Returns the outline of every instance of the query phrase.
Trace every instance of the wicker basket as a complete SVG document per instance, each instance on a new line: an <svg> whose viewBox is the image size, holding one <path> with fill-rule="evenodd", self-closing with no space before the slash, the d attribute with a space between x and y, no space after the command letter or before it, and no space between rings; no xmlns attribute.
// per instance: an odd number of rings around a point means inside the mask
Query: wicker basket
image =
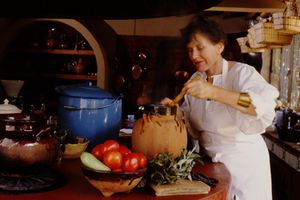
<svg viewBox="0 0 300 200"><path fill-rule="evenodd" d="M241 37L236 39L240 47L242 53L246 53L250 52L251 49L247 46L248 38L246 37Z"/></svg>
<svg viewBox="0 0 300 200"><path fill-rule="evenodd" d="M241 51L241 53L257 52L263 52L267 49L265 48L254 48L250 46L249 48L248 43L249 45L248 37L241 37L236 39L240 47Z"/></svg>
<svg viewBox="0 0 300 200"><path fill-rule="evenodd" d="M268 46L265 44L261 44L256 42L255 37L255 33L254 35L249 33L248 35L247 33L247 37L249 45L251 48L263 48Z"/></svg>
<svg viewBox="0 0 300 200"><path fill-rule="evenodd" d="M270 45L287 45L291 43L293 37L291 36L293 35L289 35L281 33L277 30L274 29L274 24L271 22L259 22L253 26L255 34L255 42L258 43Z"/></svg>
<svg viewBox="0 0 300 200"><path fill-rule="evenodd" d="M285 13L282 12L272 13L274 24L274 29L279 31L281 33L285 34L289 34L294 35L300 33L300 17L298 16L285 16Z"/></svg>

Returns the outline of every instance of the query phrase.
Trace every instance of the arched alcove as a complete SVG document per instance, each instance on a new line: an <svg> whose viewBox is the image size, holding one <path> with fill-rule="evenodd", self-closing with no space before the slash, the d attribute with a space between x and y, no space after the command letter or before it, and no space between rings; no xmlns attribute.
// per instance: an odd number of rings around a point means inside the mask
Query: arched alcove
<svg viewBox="0 0 300 200"><path fill-rule="evenodd" d="M1 32L0 49L0 60L5 55L5 51L10 42L19 36L20 32L30 25L34 23L41 22L57 22L62 23L73 28L81 34L87 41L92 48L94 52L96 60L97 68L97 85L102 88L109 89L109 70L115 53L116 45L116 34L110 26L102 20L86 20L64 19L53 19L47 18L39 19L23 19L12 21L11 23L7 23L5 30Z"/></svg>

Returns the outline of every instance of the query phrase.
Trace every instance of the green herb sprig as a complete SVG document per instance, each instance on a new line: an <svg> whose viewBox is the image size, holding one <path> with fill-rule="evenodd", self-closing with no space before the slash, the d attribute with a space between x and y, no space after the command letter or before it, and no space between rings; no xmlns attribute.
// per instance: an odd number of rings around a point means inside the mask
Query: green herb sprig
<svg viewBox="0 0 300 200"><path fill-rule="evenodd" d="M72 132L68 129L65 129L60 127L56 127L56 130L55 128L54 133L56 137L60 142L61 144L65 144L69 143L74 144L78 142L76 136L74 136Z"/></svg>
<svg viewBox="0 0 300 200"><path fill-rule="evenodd" d="M175 158L172 154L168 153L160 153L153 159L149 161L150 180L155 183L158 184L163 184L174 183L177 181L181 179L187 179L192 180L191 175L192 170L196 162L202 163L203 165L202 155L201 157L198 153L194 153L195 149L194 149L190 151L186 149L183 149L180 156Z"/></svg>

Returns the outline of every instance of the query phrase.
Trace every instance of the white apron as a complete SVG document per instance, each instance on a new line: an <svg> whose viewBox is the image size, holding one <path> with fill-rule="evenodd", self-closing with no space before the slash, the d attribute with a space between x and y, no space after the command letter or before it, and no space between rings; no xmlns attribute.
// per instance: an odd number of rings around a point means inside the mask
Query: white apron
<svg viewBox="0 0 300 200"><path fill-rule="evenodd" d="M240 200L272 200L271 179L270 167L268 150L262 137L259 133L247 135L242 132L235 124L232 117L229 112L227 106L219 102L195 99L192 98L190 105L191 108L189 113L187 127L193 127L192 134L197 135L196 138L199 138L200 142L214 162L223 162L231 174L232 182L231 187L227 199L232 200L234 195ZM214 76L213 84L226 89L231 89L230 86L226 86L226 80L228 72L228 62L223 59L223 64L222 75Z"/></svg>

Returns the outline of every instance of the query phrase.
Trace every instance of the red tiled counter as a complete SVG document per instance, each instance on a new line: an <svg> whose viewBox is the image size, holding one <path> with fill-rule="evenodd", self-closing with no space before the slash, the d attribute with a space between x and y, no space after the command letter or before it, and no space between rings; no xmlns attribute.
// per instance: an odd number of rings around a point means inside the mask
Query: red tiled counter
<svg viewBox="0 0 300 200"><path fill-rule="evenodd" d="M44 191L28 193L20 193L8 192L0 191L0 200L54 200L58 199L71 200L89 200L110 199L135 200L139 199L148 200L161 200L159 199L168 200L197 200L201 199L210 200L225 200L227 193L230 181L230 176L226 168L223 164L219 163L206 163L203 165L196 165L195 170L200 172L209 177L215 178L219 180L217 186L211 188L211 190L208 194L196 195L169 196L167 197L157 197L152 189L148 187L144 188L136 188L132 190L129 194L125 193L117 193L108 198L103 196L99 191L91 186L84 178L81 171L80 166L80 162L79 158L74 160L63 160L59 166L58 171L62 173L66 181L63 185L57 188L48 191Z"/></svg>

